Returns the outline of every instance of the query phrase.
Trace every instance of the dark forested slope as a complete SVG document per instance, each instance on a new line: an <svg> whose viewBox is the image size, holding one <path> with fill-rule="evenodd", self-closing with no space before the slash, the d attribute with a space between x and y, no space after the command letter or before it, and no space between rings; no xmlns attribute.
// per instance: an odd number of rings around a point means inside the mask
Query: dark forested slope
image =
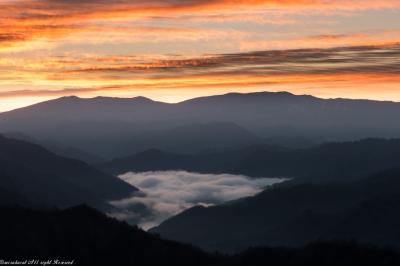
<svg viewBox="0 0 400 266"><path fill-rule="evenodd" d="M100 206L104 204L107 200L116 199L128 196L137 190L136 188L111 175L102 172L81 161L66 158L56 155L37 145L29 143L24 141L12 139L0 136L0 188L11 193L19 195L31 204L37 206L50 207L54 206L63 207L84 203Z"/></svg>
<svg viewBox="0 0 400 266"><path fill-rule="evenodd" d="M355 239L361 242L395 246L400 247L400 231L398 225L400 221L400 170L390 170L362 180L349 183L315 184L300 184L279 186L265 191L255 196L213 207L195 207L171 218L152 230L167 238L187 243L191 243L210 250L238 251L249 246L261 245L286 246L297 246L320 239L330 240L335 239Z"/></svg>
<svg viewBox="0 0 400 266"><path fill-rule="evenodd" d="M283 266L386 266L400 265L400 254L393 250L362 246L348 242L315 243L301 248L253 248L233 256L226 256L215 254L210 254L188 245L162 239L127 224L108 217L86 206L82 205L61 211L57 210L49 211L39 211L17 208L0 208L2 215L0 222L0 255L3 262L34 260L49 262L53 264L63 262L86 266L129 266L157 266L161 265L172 266L254 266L260 265Z"/></svg>

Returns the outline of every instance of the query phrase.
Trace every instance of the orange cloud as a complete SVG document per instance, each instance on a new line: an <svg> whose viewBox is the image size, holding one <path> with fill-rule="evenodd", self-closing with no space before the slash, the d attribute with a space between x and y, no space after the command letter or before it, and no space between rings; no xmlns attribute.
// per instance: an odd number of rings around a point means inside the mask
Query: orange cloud
<svg viewBox="0 0 400 266"><path fill-rule="evenodd" d="M284 49L307 48L325 48L343 46L373 46L392 45L400 43L400 29L389 29L387 30L377 30L373 31L339 34L324 34L280 39L260 40L247 40L241 41L240 47L242 51L246 51L270 49Z"/></svg>
<svg viewBox="0 0 400 266"><path fill-rule="evenodd" d="M400 44L391 46L374 46L348 47L325 49L307 49L272 51L265 51L245 53L213 55L203 57L185 58L176 57L166 58L150 58L134 56L117 56L103 57L95 56L58 58L35 60L26 63L24 69L15 68L11 74L7 71L7 76L0 75L0 87L3 81L9 83L12 78L21 86L28 85L34 79L37 89L7 90L0 93L0 97L41 96L55 96L73 94L85 95L92 94L101 94L130 93L140 90L194 90L215 88L237 88L271 86L329 86L335 84L336 88L350 84L360 87L375 84L380 87L391 84L395 85L400 83ZM0 62L0 68L8 66L11 62L2 60ZM52 89L39 89L46 86Z"/></svg>
<svg viewBox="0 0 400 266"><path fill-rule="evenodd" d="M198 91L213 88L219 89L268 86L331 86L337 90L339 85L350 84L366 86L371 84L388 85L399 84L400 55L398 46L385 46L399 42L400 30L396 29L343 33L328 29L309 33L315 35L288 38L267 36L258 32L241 32L217 27L205 29L181 24L188 19L195 21L250 21L262 24L271 23L294 26L298 22L294 16L272 18L265 16L254 16L266 10L290 10L291 14L312 10L320 10L327 13L342 10L348 11L385 8L400 9L400 0L249 0L152 0L146 1L124 0L0 0L0 52L0 99L27 96L33 97L42 96L51 97L69 94L91 95L96 93L115 94L140 90L177 90ZM132 55L108 56L77 54L62 56L64 51L51 51L36 55L32 53L26 56L14 57L9 51L52 45L60 41L69 44L98 42L117 44L146 41L146 44L174 42L179 45L181 41L194 41L206 45L209 39L218 41L218 46L229 45L230 39L239 43L243 53L223 54L195 57L151 57ZM150 22L157 17L170 18L171 26L147 23L139 24L146 18ZM356 46L347 48L286 50L296 48L325 48L338 46ZM262 51L270 49L280 49L280 51ZM357 47L373 44L375 47ZM255 50L262 52L246 53ZM73 34L73 38L64 38Z"/></svg>
<svg viewBox="0 0 400 266"><path fill-rule="evenodd" d="M0 49L20 46L25 42L33 41L37 39L58 38L72 33L84 31L94 31L91 22L100 20L123 19L135 19L152 16L171 14L182 14L201 13L213 11L229 11L255 7L292 8L346 9L354 10L375 8L400 8L400 1L396 0L338 0L334 1L318 0L222 0L168 0L164 1L150 0L145 2L136 0L80 0L36 0L6 1L2 0L0 4L0 45ZM282 23L289 23L288 19Z"/></svg>

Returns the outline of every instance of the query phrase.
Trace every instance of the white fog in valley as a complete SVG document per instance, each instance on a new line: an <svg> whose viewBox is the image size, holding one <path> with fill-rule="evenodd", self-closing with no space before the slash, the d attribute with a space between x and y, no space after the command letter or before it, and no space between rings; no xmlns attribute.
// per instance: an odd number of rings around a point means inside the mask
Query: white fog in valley
<svg viewBox="0 0 400 266"><path fill-rule="evenodd" d="M250 178L242 175L220 174L204 174L181 171L157 171L153 172L147 172L135 173L131 172L118 176L123 180L139 188L141 192L136 194L129 198L111 202L116 207L121 211L110 213L114 217L125 220L131 223L136 223L144 229L148 229L157 225L168 218L196 205L210 206L245 197L254 195L262 191L266 187L286 180L281 178Z"/></svg>

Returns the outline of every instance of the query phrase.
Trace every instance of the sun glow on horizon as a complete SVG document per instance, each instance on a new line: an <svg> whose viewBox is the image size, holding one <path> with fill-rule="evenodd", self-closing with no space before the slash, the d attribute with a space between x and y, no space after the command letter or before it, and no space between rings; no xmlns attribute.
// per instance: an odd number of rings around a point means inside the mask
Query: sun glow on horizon
<svg viewBox="0 0 400 266"><path fill-rule="evenodd" d="M98 96L123 97L143 96L166 102L177 102L195 97L235 92L274 91L287 91L297 94L309 94L324 98L356 98L399 101L400 69L400 2L396 0L337 0L333 1L315 0L291 0L223 1L218 0L186 1L110 1L24 0L18 1L0 0L0 112L67 95L76 95L82 97L94 97Z"/></svg>

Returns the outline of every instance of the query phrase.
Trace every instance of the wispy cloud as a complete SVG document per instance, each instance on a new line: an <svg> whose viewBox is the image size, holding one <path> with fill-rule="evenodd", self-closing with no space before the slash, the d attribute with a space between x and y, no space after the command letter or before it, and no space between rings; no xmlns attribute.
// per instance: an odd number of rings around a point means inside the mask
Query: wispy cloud
<svg viewBox="0 0 400 266"><path fill-rule="evenodd" d="M325 84L351 82L356 85L372 83L380 84L385 83L400 83L400 45L381 45L379 46L361 46L320 49L305 49L264 51L203 56L199 57L166 56L162 57L130 56L113 56L103 57L99 56L71 57L66 58L62 57L47 58L42 62L38 59L34 59L32 64L26 64L24 71L25 75L40 75L45 76L45 85L49 83L64 85L60 89L10 90L0 92L0 97L16 97L24 95L39 96L54 96L72 94L102 93L146 89L185 89L249 86L262 86L274 84ZM316 38L344 38L341 36L315 36ZM0 70L10 64L7 60L3 65L0 59ZM6 75L3 79L0 71L0 85L2 80L9 81ZM19 76L23 79L24 75L20 73ZM64 86L70 84L69 89Z"/></svg>
<svg viewBox="0 0 400 266"><path fill-rule="evenodd" d="M281 39L271 39L267 40L263 39L249 39L241 42L241 49L247 51L269 49L284 49L307 48L326 48L335 47L358 46L380 46L400 43L400 29L388 29L384 30L380 29L381 30L371 30L363 32L345 33L329 33L313 35L303 36L288 37Z"/></svg>
<svg viewBox="0 0 400 266"><path fill-rule="evenodd" d="M220 20L256 20L260 22L279 23L293 23L293 19L281 18L274 20L253 16L249 14L235 14L229 13L247 8L296 8L342 10L351 10L400 8L400 3L396 0L383 0L379 1L367 0L338 0L334 1L316 0L255 0L251 1L225 0L189 0L181 1L171 0L163 1L153 0L149 1L115 0L111 1L93 0L76 1L72 0L40 0L6 1L2 0L0 4L0 15L2 19L0 25L0 48L20 47L22 43L40 38L56 38L78 32L91 30L92 22L122 19L132 20L149 17L175 15L186 15L211 12L219 11L218 15L206 14L209 19Z"/></svg>
<svg viewBox="0 0 400 266"><path fill-rule="evenodd" d="M11 102L10 98L31 97L51 97L73 94L89 97L98 94L114 96L133 96L140 92L147 96L156 91L165 98L172 92L176 95L197 96L213 90L214 94L229 90L239 91L269 89L289 90L302 93L307 89L319 88L315 95L321 96L321 91L325 89L332 95L346 97L356 95L342 92L350 87L350 83L359 90L359 95L374 84L391 91L390 98L394 95L394 83L398 83L398 48L392 44L400 42L399 28L400 0L253 0L151 0L147 1L127 0L0 0L0 98ZM352 45L355 49L345 48L333 49ZM339 89L342 94L335 94ZM382 94L375 93L375 98Z"/></svg>

